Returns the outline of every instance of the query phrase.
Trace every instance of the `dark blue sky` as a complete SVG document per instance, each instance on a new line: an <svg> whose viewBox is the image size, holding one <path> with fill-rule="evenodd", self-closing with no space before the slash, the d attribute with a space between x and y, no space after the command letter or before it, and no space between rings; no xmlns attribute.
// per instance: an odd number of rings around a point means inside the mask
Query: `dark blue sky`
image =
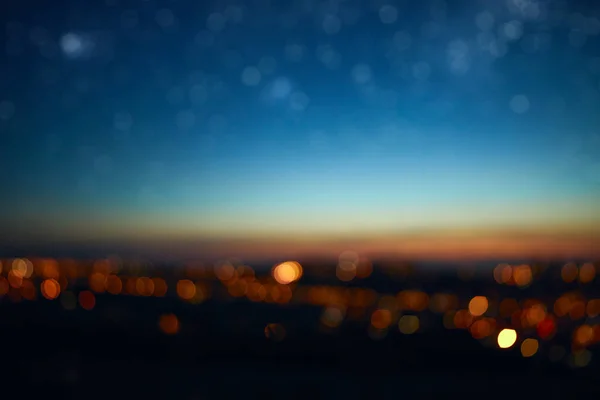
<svg viewBox="0 0 600 400"><path fill-rule="evenodd" d="M4 6L4 61L0 66L0 158L4 236L24 239L36 237L88 238L174 235L235 236L400 231L420 228L579 225L599 218L600 5L594 2L523 0L495 1L255 1L251 2L133 1L108 0L85 2L22 3L19 8Z"/></svg>

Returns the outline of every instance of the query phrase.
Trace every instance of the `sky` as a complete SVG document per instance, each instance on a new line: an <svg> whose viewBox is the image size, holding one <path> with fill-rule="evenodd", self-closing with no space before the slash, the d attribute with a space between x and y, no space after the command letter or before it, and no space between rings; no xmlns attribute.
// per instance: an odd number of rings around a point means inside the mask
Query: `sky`
<svg viewBox="0 0 600 400"><path fill-rule="evenodd" d="M600 4L581 1L536 0L478 1L378 1L332 0L220 2L120 0L81 2L60 0L43 6L32 2L2 6L5 61L0 66L0 184L0 237L6 246L112 243L139 249L175 248L192 253L265 254L279 252L335 251L350 246L373 252L399 252L417 255L516 254L592 254L600 245L600 58Z"/></svg>

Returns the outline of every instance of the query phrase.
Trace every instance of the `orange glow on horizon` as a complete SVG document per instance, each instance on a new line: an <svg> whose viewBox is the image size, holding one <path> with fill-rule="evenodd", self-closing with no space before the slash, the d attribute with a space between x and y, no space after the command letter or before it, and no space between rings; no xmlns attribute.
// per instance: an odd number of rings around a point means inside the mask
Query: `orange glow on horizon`
<svg viewBox="0 0 600 400"><path fill-rule="evenodd" d="M178 231L167 229L160 231L150 227L146 233L141 231L102 233L94 236L98 243L115 243L141 253L160 256L166 254L182 257L195 257L200 254L224 260L233 254L245 260L268 257L294 259L305 256L318 256L336 258L343 252L349 249L373 260L382 254L416 259L445 260L469 260L490 258L507 259L536 257L549 258L600 258L600 228L575 223L571 226L526 226L519 228L436 228L390 232L363 231L359 230L342 233L324 233L288 232L284 233L244 230L216 235L190 231ZM227 266L214 272L229 273ZM78 238L65 237L72 242L77 243Z"/></svg>
<svg viewBox="0 0 600 400"><path fill-rule="evenodd" d="M394 255L415 259L424 258L434 260L469 260L490 258L507 259L536 257L551 258L600 258L600 233L565 234L538 232L473 231L466 233L460 230L397 234L366 235L361 237L360 231L354 236L343 237L320 235L308 238L303 235L286 235L283 240L280 235L241 238L199 238L195 240L189 238L158 240L126 240L131 246L146 252L150 249L156 254L169 253L192 257L200 253L220 258L227 258L233 253L245 259L266 257L289 258L297 258L305 255L338 258L339 254L349 249L373 259L381 254ZM205 240L206 246L199 246Z"/></svg>

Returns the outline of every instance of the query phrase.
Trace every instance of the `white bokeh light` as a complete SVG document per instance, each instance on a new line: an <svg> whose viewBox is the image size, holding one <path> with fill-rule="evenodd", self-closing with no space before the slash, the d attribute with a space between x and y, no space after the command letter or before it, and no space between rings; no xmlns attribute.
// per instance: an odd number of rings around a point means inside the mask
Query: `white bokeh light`
<svg viewBox="0 0 600 400"><path fill-rule="evenodd" d="M114 119L114 127L118 130L123 132L128 131L130 130L133 125L133 119L131 115L129 113L125 112L120 112L115 114Z"/></svg>
<svg viewBox="0 0 600 400"><path fill-rule="evenodd" d="M213 32L220 32L225 28L226 24L226 19L224 15L220 13L213 13L208 16L206 24L207 29L208 29Z"/></svg>
<svg viewBox="0 0 600 400"><path fill-rule="evenodd" d="M260 59L257 66L262 75L269 75L274 73L277 68L277 62L275 58L269 56L265 56Z"/></svg>
<svg viewBox="0 0 600 400"><path fill-rule="evenodd" d="M204 85L200 84L194 84L189 90L189 98L191 103L195 106L199 106L204 104L208 99L208 90Z"/></svg>
<svg viewBox="0 0 600 400"><path fill-rule="evenodd" d="M396 22L398 17L398 11L396 7L392 5L383 5L379 10L379 17L382 23L385 24L392 24Z"/></svg>
<svg viewBox="0 0 600 400"><path fill-rule="evenodd" d="M469 70L471 61L470 56L469 45L463 40L457 39L449 43L447 50L448 59L450 66L451 71L456 74L461 75L466 74Z"/></svg>
<svg viewBox="0 0 600 400"><path fill-rule="evenodd" d="M372 78L372 74L370 66L366 64L358 64L353 67L352 72L352 76L354 81L358 84L365 84L369 82Z"/></svg>
<svg viewBox="0 0 600 400"><path fill-rule="evenodd" d="M244 69L241 76L242 83L247 86L255 86L259 85L262 78L260 71L256 67L250 66Z"/></svg>
<svg viewBox="0 0 600 400"><path fill-rule="evenodd" d="M155 19L158 25L162 28L168 28L172 26L175 22L175 17L173 13L170 9L165 8L157 11L155 15Z"/></svg>
<svg viewBox="0 0 600 400"><path fill-rule="evenodd" d="M494 15L490 12L489 11L485 11L478 14L477 15L475 19L475 22L478 28L482 31L489 31L493 28L495 21Z"/></svg>
<svg viewBox="0 0 600 400"><path fill-rule="evenodd" d="M300 62L303 58L305 51L304 47L302 45L298 44L287 44L284 49L285 57L288 61L293 62Z"/></svg>
<svg viewBox="0 0 600 400"><path fill-rule="evenodd" d="M393 39L393 43L396 49L400 51L404 51L410 48L412 43L412 38L411 36L408 32L404 31L399 31L394 34Z"/></svg>
<svg viewBox="0 0 600 400"><path fill-rule="evenodd" d="M182 110L177 113L175 121L177 126L180 130L188 130L192 128L195 124L196 120L195 114L190 110Z"/></svg>
<svg viewBox="0 0 600 400"><path fill-rule="evenodd" d="M317 57L328 69L334 70L340 67L342 59L340 53L335 50L332 46L328 45L323 45L318 47L316 53L317 53Z"/></svg>
<svg viewBox="0 0 600 400"><path fill-rule="evenodd" d="M305 110L308 106L310 102L310 100L308 96L303 92L294 92L290 97L290 107L295 111L301 111Z"/></svg>
<svg viewBox="0 0 600 400"><path fill-rule="evenodd" d="M243 21L243 10L241 7L232 5L226 8L224 12L224 16L230 23L237 24Z"/></svg>
<svg viewBox="0 0 600 400"><path fill-rule="evenodd" d="M185 91L183 87L178 86L174 86L167 91L166 98L167 102L172 105L177 105L183 103L185 100Z"/></svg>
<svg viewBox="0 0 600 400"><path fill-rule="evenodd" d="M269 92L270 97L277 99L282 99L287 98L290 94L292 90L292 86L290 81L286 78L282 77L278 78L270 85Z"/></svg>
<svg viewBox="0 0 600 400"><path fill-rule="evenodd" d="M91 49L92 45L91 41L87 38L80 34L74 33L67 33L61 37L60 42L60 47L64 55L70 58L79 58L88 55Z"/></svg>
<svg viewBox="0 0 600 400"><path fill-rule="evenodd" d="M415 79L422 81L424 81L428 79L431 73L431 69L430 65L426 62L422 61L415 63L412 68L413 75Z"/></svg>
<svg viewBox="0 0 600 400"><path fill-rule="evenodd" d="M512 97L510 101L509 105L512 111L517 114L523 114L527 112L529 110L530 106L530 102L527 96L523 94L519 94Z"/></svg>
<svg viewBox="0 0 600 400"><path fill-rule="evenodd" d="M340 30L342 25L340 19L336 16L331 14L324 17L322 24L322 28L326 34L331 35L337 34Z"/></svg>
<svg viewBox="0 0 600 400"><path fill-rule="evenodd" d="M512 20L504 24L503 29L503 33L506 38L510 40L518 40L522 36L523 32L523 25L520 21L516 20Z"/></svg>

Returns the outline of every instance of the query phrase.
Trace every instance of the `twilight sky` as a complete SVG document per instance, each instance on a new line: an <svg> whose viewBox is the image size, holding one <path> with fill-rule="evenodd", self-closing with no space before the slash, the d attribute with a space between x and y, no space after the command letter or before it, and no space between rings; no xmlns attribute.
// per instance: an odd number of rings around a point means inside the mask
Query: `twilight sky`
<svg viewBox="0 0 600 400"><path fill-rule="evenodd" d="M2 5L4 60L0 65L0 132L1 236L5 244L120 241L121 246L149 246L155 243L184 243L193 250L195 240L213 240L201 250L226 246L224 251L266 253L284 248L306 251L326 248L334 239L367 251L401 251L429 254L445 242L446 251L496 253L552 251L588 254L600 243L600 2L553 0L468 1L464 0L382 1L331 0L265 1L54 1L42 6L32 0L14 6Z"/></svg>

